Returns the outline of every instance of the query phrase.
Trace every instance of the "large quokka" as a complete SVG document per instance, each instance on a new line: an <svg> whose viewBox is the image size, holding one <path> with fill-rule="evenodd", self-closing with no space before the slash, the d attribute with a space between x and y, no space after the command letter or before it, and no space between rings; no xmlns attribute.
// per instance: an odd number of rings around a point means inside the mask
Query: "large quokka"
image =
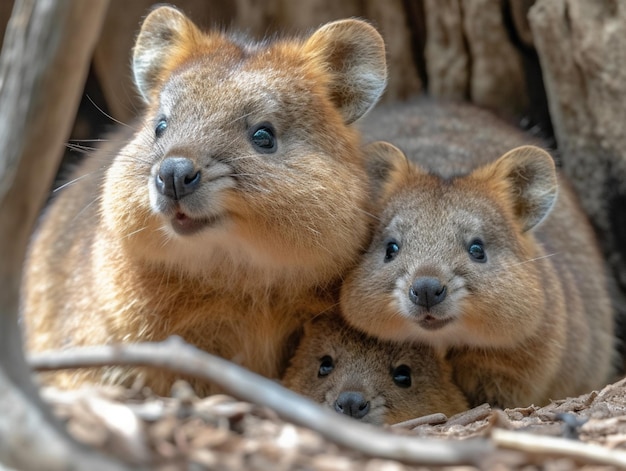
<svg viewBox="0 0 626 471"><path fill-rule="evenodd" d="M396 423L429 414L441 412L449 416L468 409L467 401L459 388L452 382L452 370L449 364L429 347L408 342L404 343L381 341L351 328L337 315L323 315L306 324L303 336L282 381L285 386L341 413L367 423L379 425Z"/></svg>
<svg viewBox="0 0 626 471"><path fill-rule="evenodd" d="M528 146L529 138L484 111L468 106L425 103L381 108L364 127L372 137L379 138L381 132L404 149L409 158L393 146L379 147L377 171L388 176L380 196L383 208L379 226L363 261L343 285L341 307L348 322L378 338L426 343L446 353L453 366L455 379L474 406L484 402L503 407L527 406L582 393L601 387L613 378L616 363L612 307L608 296L605 269L593 232L569 185L557 173L552 157L537 146Z"/></svg>
<svg viewBox="0 0 626 471"><path fill-rule="evenodd" d="M91 344L109 344L160 340L175 334L202 349L233 360L267 377L279 378L289 358L288 345L306 320L336 304L341 276L354 265L370 239L369 186L359 132L352 124L376 104L386 85L384 40L372 26L356 19L327 23L305 38L281 38L255 43L220 31L203 33L177 9L161 6L146 16L132 53L134 79L147 107L132 137L125 142L113 141L76 170L72 183L51 203L35 235L25 270L23 312L28 348L32 351ZM50 381L67 388L85 381L129 383L139 376L157 393L168 394L173 376L146 369L113 368L57 374ZM193 383L199 394L211 393L211 386Z"/></svg>

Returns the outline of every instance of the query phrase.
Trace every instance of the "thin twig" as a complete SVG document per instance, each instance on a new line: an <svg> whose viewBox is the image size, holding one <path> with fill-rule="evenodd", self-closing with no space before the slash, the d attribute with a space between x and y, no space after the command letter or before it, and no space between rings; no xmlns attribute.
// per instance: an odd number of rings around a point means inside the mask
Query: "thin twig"
<svg viewBox="0 0 626 471"><path fill-rule="evenodd" d="M565 438L533 434L528 432L512 431L497 428L492 430L491 437L494 443L502 448L520 451L535 455L552 456L565 456L581 462L600 464L615 466L620 469L626 469L626 452L618 450L612 450L598 445Z"/></svg>
<svg viewBox="0 0 626 471"><path fill-rule="evenodd" d="M435 413L415 418L404 421L391 425L392 428L411 429L415 428L421 425L436 425L445 423L448 419L446 415L442 413Z"/></svg>
<svg viewBox="0 0 626 471"><path fill-rule="evenodd" d="M492 410L489 404L484 403L467 411L462 412L453 416L449 418L446 425L450 426L455 425L465 426L476 421L486 419L491 414Z"/></svg>
<svg viewBox="0 0 626 471"><path fill-rule="evenodd" d="M236 398L270 408L286 420L313 430L334 443L360 452L367 456L397 460L405 462L426 465L444 465L479 464L494 449L488 440L480 438L457 441L421 438L392 434L381 428L376 428L335 413L271 381L222 358L207 353L183 342L179 337L173 337L163 342L108 346L81 347L60 351L49 351L30 356L29 363L35 370L42 371L116 365L157 367L176 373L188 375L212 382Z"/></svg>

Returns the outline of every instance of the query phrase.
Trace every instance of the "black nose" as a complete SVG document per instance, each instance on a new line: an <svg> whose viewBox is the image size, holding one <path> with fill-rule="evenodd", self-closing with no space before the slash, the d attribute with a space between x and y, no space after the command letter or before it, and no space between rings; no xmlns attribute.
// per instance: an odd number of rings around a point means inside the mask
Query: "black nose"
<svg viewBox="0 0 626 471"><path fill-rule="evenodd" d="M200 182L200 171L196 169L192 161L188 158L176 157L169 157L164 159L155 178L156 183L156 187L159 193L172 199L178 200L189 194L193 193L198 187Z"/></svg>
<svg viewBox="0 0 626 471"><path fill-rule="evenodd" d="M363 418L369 412L370 404L360 392L344 391L339 396L335 403L335 410L340 413L359 419Z"/></svg>
<svg viewBox="0 0 626 471"><path fill-rule="evenodd" d="M414 281L409 290L409 297L413 303L428 309L444 300L446 296L447 290L445 285L442 285L439 279L431 277L419 277Z"/></svg>

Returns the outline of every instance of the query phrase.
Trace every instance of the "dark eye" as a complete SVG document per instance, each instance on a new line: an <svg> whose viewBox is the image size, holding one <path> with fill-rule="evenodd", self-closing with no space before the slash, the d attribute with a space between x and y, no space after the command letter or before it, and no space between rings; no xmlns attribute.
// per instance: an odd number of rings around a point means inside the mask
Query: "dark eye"
<svg viewBox="0 0 626 471"><path fill-rule="evenodd" d="M250 136L250 141L256 150L261 153L274 153L276 150L276 140L274 130L271 124L267 123L261 123L251 129Z"/></svg>
<svg viewBox="0 0 626 471"><path fill-rule="evenodd" d="M156 138L160 138L163 134L168 126L167 121L165 118L160 118L155 128L155 134Z"/></svg>
<svg viewBox="0 0 626 471"><path fill-rule="evenodd" d="M322 357L320 361L320 365L318 373L318 377L322 377L326 376L330 374L334 368L334 363L332 357L331 357L327 355L323 357Z"/></svg>
<svg viewBox="0 0 626 471"><path fill-rule="evenodd" d="M394 239L387 241L385 253L384 262L388 262L394 259L396 255L399 252L400 248L398 242Z"/></svg>
<svg viewBox="0 0 626 471"><path fill-rule="evenodd" d="M486 262L487 259L482 240L476 239L469 245L468 251L473 260L477 262Z"/></svg>
<svg viewBox="0 0 626 471"><path fill-rule="evenodd" d="M406 365L400 365L392 370L392 374L393 380L396 385L403 388L407 388L411 386L411 372L410 368Z"/></svg>

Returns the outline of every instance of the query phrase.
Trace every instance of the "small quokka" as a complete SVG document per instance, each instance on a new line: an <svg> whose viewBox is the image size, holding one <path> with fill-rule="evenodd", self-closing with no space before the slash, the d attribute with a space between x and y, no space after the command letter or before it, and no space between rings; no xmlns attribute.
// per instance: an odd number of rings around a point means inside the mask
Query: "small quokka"
<svg viewBox="0 0 626 471"><path fill-rule="evenodd" d="M371 424L392 424L429 414L440 412L450 416L468 409L467 402L461 391L452 381L452 370L445 360L428 347L411 343L399 343L379 340L351 328L337 315L323 315L306 324L303 336L282 381L285 386L341 413Z"/></svg>
<svg viewBox="0 0 626 471"><path fill-rule="evenodd" d="M376 139L382 133L404 149L405 154L392 145L378 146L377 172L388 177L378 196L381 202L380 223L362 262L349 276L342 289L341 308L348 322L378 338L425 343L446 354L454 369L454 379L474 406L487 402L500 407L542 405L551 400L588 392L609 382L616 371L613 309L609 298L605 268L592 228L567 182L557 172L553 158L525 135L482 110L467 105L437 104L425 101L392 107L382 107L363 127Z"/></svg>
<svg viewBox="0 0 626 471"><path fill-rule="evenodd" d="M341 277L353 266L368 243L371 226L369 189L361 138L353 124L377 102L387 82L383 37L369 24L359 20L341 20L325 24L305 38L277 38L256 43L221 31L202 32L176 8L163 6L153 10L144 20L133 51L133 75L146 107L130 139L115 138L76 169L72 182L50 203L33 238L23 280L22 314L28 350L35 351L85 345L156 341L176 335L200 348L236 362L266 377L280 378L290 356L290 347L307 319L336 305ZM73 387L87 381L128 384L138 377L158 394L168 394L175 377L152 369L115 367L56 374L45 379L61 387ZM212 392L211 385L192 382L199 395Z"/></svg>

